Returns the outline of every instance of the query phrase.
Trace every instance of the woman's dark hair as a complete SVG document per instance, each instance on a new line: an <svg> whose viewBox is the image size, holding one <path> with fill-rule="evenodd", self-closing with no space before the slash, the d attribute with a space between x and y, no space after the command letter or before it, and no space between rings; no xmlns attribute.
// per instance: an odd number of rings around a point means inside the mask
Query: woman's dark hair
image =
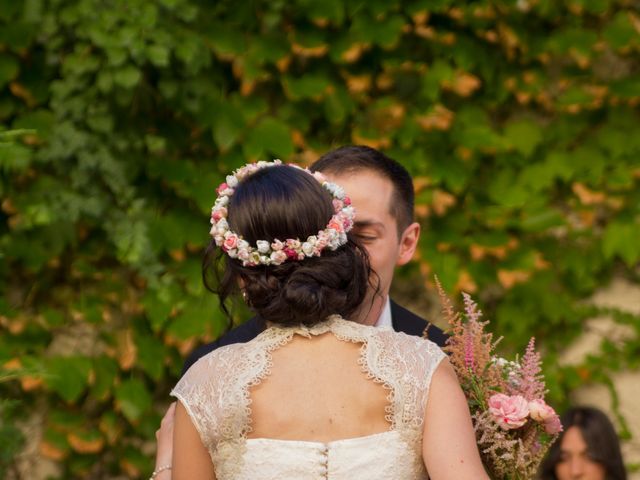
<svg viewBox="0 0 640 480"><path fill-rule="evenodd" d="M325 248L319 257L312 257L299 261L289 261L279 265L242 266L241 261L228 257L212 242L207 249L203 262L203 276L206 287L218 295L222 308L229 317L226 299L241 288L246 302L263 320L283 325L305 324L312 325L322 321L331 314L340 314L347 319L364 301L369 281L370 269L367 252L348 234L348 243L334 251ZM298 168L283 165L260 169L241 182L230 199L227 218L231 229L255 247L257 239L269 241L296 238L302 241L326 227L334 212L331 194L310 174Z"/></svg>
<svg viewBox="0 0 640 480"><path fill-rule="evenodd" d="M557 480L555 472L557 464L561 462L561 446L564 435L568 429L575 426L579 429L586 444L589 456L595 462L599 463L605 470L607 480L626 480L627 477L620 449L619 439L611 422L605 413L595 408L583 406L569 409L561 417L561 422L563 426L563 432L550 449L540 468L540 480Z"/></svg>

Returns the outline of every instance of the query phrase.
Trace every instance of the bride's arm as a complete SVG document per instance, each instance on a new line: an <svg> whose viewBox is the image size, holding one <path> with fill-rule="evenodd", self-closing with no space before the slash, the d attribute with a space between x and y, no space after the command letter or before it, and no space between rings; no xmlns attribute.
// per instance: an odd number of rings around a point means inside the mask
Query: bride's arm
<svg viewBox="0 0 640 480"><path fill-rule="evenodd" d="M190 417L182 403L178 401L176 406L174 431L172 471L172 480L214 480L216 479L212 462L208 452L202 442L198 432L192 422Z"/></svg>
<svg viewBox="0 0 640 480"><path fill-rule="evenodd" d="M465 397L459 385L457 377L449 361L445 358L440 364L434 373L431 383L425 414L423 437L423 458L431 480L453 479L460 480L489 480L481 462L469 411Z"/></svg>

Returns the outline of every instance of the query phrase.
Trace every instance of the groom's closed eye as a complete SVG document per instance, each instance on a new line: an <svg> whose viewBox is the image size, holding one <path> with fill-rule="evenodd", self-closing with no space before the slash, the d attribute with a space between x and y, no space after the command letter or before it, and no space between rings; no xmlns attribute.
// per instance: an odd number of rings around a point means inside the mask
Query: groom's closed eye
<svg viewBox="0 0 640 480"><path fill-rule="evenodd" d="M354 236L357 239L362 243L365 244L373 242L378 238L375 235L363 233L355 233Z"/></svg>
<svg viewBox="0 0 640 480"><path fill-rule="evenodd" d="M378 222L366 221L356 221L353 228L352 233L357 239L364 243L372 242L378 239L382 236L384 230L384 226Z"/></svg>

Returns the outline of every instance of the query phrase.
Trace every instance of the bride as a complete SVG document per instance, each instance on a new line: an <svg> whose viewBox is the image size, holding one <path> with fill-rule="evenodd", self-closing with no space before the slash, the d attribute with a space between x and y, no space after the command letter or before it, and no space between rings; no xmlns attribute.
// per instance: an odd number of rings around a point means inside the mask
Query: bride
<svg viewBox="0 0 640 480"><path fill-rule="evenodd" d="M209 271L220 269L218 292L222 302L239 289L248 305L267 322L268 328L249 343L228 345L211 352L191 367L171 392L178 400L175 416L172 479L294 479L307 480L326 479L488 479L481 463L466 401L445 354L434 343L385 328L366 326L347 320L372 303L367 289L371 273L366 252L348 233L353 223L354 212L342 189L300 168L273 162L261 162L240 168L221 185L212 212L212 248L220 262L210 261Z"/></svg>

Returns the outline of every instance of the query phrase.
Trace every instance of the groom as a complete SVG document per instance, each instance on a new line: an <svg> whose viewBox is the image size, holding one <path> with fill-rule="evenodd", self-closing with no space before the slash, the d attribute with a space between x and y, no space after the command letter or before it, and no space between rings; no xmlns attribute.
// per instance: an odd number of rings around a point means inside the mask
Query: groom
<svg viewBox="0 0 640 480"><path fill-rule="evenodd" d="M414 221L414 193L412 179L404 167L377 150L364 146L344 146L325 154L311 166L311 170L321 172L331 181L342 187L349 196L356 211L355 223L351 232L368 251L372 270L377 274L378 292L370 291L363 304L363 309L352 319L364 324L380 326L387 325L398 331L421 337L426 328L430 340L442 347L447 337L442 330L390 300L389 292L395 268L409 262L414 254L420 234L420 225ZM264 328L254 316L245 323L235 328L217 340L198 348L188 357L183 368L183 374L200 358L219 347L231 344L247 342L259 334Z"/></svg>

